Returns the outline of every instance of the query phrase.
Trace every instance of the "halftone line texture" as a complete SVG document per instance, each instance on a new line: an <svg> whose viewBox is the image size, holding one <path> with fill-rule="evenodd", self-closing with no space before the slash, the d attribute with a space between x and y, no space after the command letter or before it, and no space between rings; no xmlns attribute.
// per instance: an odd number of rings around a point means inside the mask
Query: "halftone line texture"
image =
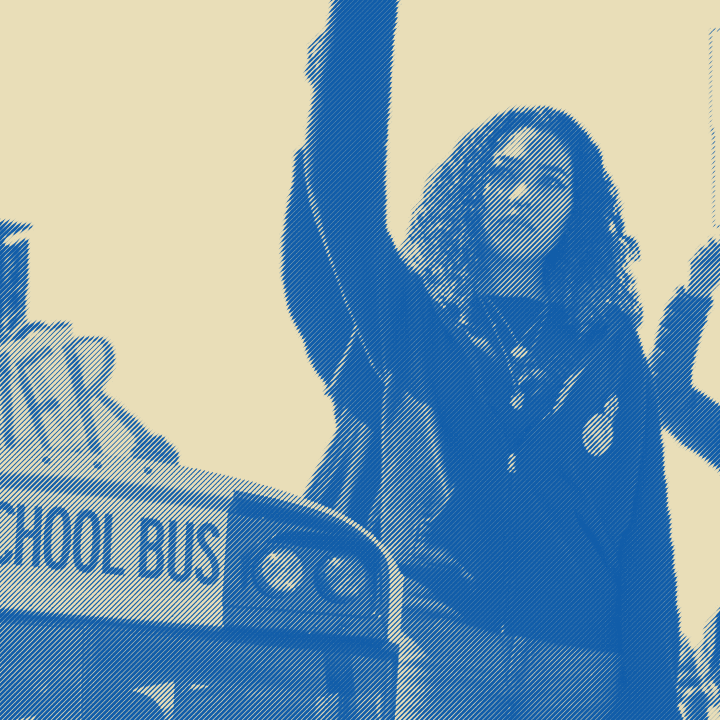
<svg viewBox="0 0 720 720"><path fill-rule="evenodd" d="M685 717L689 720L705 717L713 717L709 713L711 708L716 710L720 705L720 647L718 643L718 613L708 622L705 628L702 642L699 648L693 649L683 636L679 684L679 694Z"/></svg>
<svg viewBox="0 0 720 720"><path fill-rule="evenodd" d="M237 481L246 510L230 512L229 499L180 488L217 485L219 477L191 469L100 454L52 451L29 454L21 449L1 455L4 478L0 502L0 593L2 611L0 629L0 717L46 717L85 720L206 717L301 718L316 720L319 712L332 719L391 720L396 659L386 642L392 623L390 601L397 574L376 542L367 533L341 516L281 492ZM293 548L303 563L299 591L276 598L253 574L252 560L261 561L263 542ZM234 599L226 595L227 515L238 519L232 583L244 592L234 617L226 612ZM364 569L343 579L335 573L324 586L318 573L330 558L353 558L357 552ZM360 577L360 601L328 601L327 592L347 593L349 580ZM337 538L317 531L317 521L342 532ZM251 532L252 522L266 525L264 532ZM372 634L362 625L364 619L375 622ZM308 617L319 618L309 635ZM318 536L325 538L326 546L316 547ZM321 624L336 615L334 627ZM359 542L372 554L365 559ZM356 628L343 624L343 614Z"/></svg>
<svg viewBox="0 0 720 720"><path fill-rule="evenodd" d="M716 467L720 468L720 405L694 387L692 378L694 361L707 315L712 305L711 297L693 296L683 289L678 291L668 305L661 322L651 360L658 401L664 426L680 441Z"/></svg>
<svg viewBox="0 0 720 720"><path fill-rule="evenodd" d="M402 253L409 265L421 275L431 295L442 304L465 306L479 292L518 294L528 289L519 285L519 271L552 237L553 226L559 233L543 262L544 291L583 327L610 303L618 306L639 321L641 310L627 265L639 255L636 242L625 234L620 202L614 184L604 168L601 153L585 129L565 112L545 107L507 109L465 136L427 182L422 202L417 206ZM510 162L518 152L518 137L531 146L533 138L525 133L531 127L545 142L536 148L547 161L528 168ZM550 141L550 137L561 138L571 157L572 176L567 165L559 161L565 152ZM515 269L497 268L498 252L516 261ZM568 195L572 193L572 207L560 232L558 217L566 212Z"/></svg>
<svg viewBox="0 0 720 720"><path fill-rule="evenodd" d="M693 385L693 367L706 319L712 304L712 293L720 273L720 250L716 242L711 241L697 251L691 265L691 275L688 287L679 289L666 307L659 329L651 361L663 424L678 440L717 468L720 468L720 405ZM720 684L717 635L718 621L717 615L707 625L701 647L695 651L684 641L680 667L679 692L686 719L708 717L709 707L720 707ZM711 32L711 48L718 31Z"/></svg>
<svg viewBox="0 0 720 720"><path fill-rule="evenodd" d="M25 717L50 718L57 720L181 720L185 718L315 720L321 716L329 719L389 720L391 708L385 686L389 677L387 661L336 650L333 655L320 645L304 648L216 633L174 632L168 629L125 628L99 624L34 624L5 621L0 625L4 642L0 650L0 712L3 718L15 720ZM334 666L345 666L352 679L351 686L339 682ZM347 705L346 715L338 714L338 705Z"/></svg>
<svg viewBox="0 0 720 720"><path fill-rule="evenodd" d="M27 241L14 236L28 227L0 221L0 601L0 717L4 720L181 720L188 718L291 720L392 720L397 656L390 641L399 633L401 578L395 565L371 535L339 514L274 489L179 466L177 452L163 437L150 434L143 424L104 391L115 362L112 346L102 338L73 336L70 324L26 323ZM362 443L341 463L348 491L340 489L337 506L350 515L365 514L353 486L368 470ZM264 523L265 536L247 526L227 564L229 516L242 521ZM290 575L276 561L260 573L264 559L292 559ZM286 518L275 524L264 516Z"/></svg>
<svg viewBox="0 0 720 720"><path fill-rule="evenodd" d="M512 636L495 634L446 618L419 611L409 611L406 623L407 639L402 651L398 690L397 720L435 718L512 718L516 720L540 720L606 717L617 699L619 688L620 659L617 653L599 652L555 645Z"/></svg>
<svg viewBox="0 0 720 720"><path fill-rule="evenodd" d="M220 625L222 621L222 568L224 564L225 514L217 510L70 492L4 487L2 494L4 565L0 583L4 611L185 624ZM72 477L71 466L64 469Z"/></svg>
<svg viewBox="0 0 720 720"><path fill-rule="evenodd" d="M0 347L0 367L1 441L5 449L25 448L42 452L59 448L112 455L131 455L135 457L169 463L177 463L178 455L174 448L160 436L151 435L140 422L105 393L104 387L114 367L114 354L109 343L101 338L73 337L71 326L65 322L49 325L36 323L22 326Z"/></svg>
<svg viewBox="0 0 720 720"><path fill-rule="evenodd" d="M598 148L583 126L563 111L545 107L508 109L467 135L429 181L400 256L387 231L385 185L386 154L396 2L392 0L334 0L326 30L312 47L308 75L315 89L305 146L297 157L283 240L286 296L312 362L325 381L338 418L337 432L307 491L314 501L342 508L379 535L411 582L402 626L410 639L399 665L407 718L586 717L679 718L676 691L679 633L660 427L652 380L635 329L642 315L629 268L638 246L624 231L621 205ZM453 617L457 627L443 635L436 627ZM423 607L433 609L422 623L411 618ZM485 313L490 301L498 312Z"/></svg>

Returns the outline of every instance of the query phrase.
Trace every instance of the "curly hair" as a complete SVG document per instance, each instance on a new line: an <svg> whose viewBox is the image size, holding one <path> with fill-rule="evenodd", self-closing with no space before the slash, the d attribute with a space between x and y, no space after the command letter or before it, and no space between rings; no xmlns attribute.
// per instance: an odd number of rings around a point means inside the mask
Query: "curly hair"
<svg viewBox="0 0 720 720"><path fill-rule="evenodd" d="M547 107L512 108L496 116L464 137L446 160L428 180L421 203L415 209L408 234L401 251L407 264L421 275L430 294L443 305L465 306L482 282L484 270L481 214L484 179L495 152L507 138L519 129L527 127L554 134L568 148L573 164L573 205L562 236L545 261L543 281L550 301L562 305L569 322L583 332L604 316L610 307L615 306L628 315L636 326L641 322L642 311L628 267L639 255L637 243L625 234L620 205L614 184L604 168L600 150L581 125L565 112Z"/></svg>

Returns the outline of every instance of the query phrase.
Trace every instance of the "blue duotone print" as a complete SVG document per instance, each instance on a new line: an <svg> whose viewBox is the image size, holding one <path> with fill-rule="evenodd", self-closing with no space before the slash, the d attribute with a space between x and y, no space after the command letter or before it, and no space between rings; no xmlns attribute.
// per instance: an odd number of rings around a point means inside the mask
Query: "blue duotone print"
<svg viewBox="0 0 720 720"><path fill-rule="evenodd" d="M395 715L402 579L394 560L368 531L339 513L287 493L181 466L174 446L153 433L109 395L106 385L114 366L114 350L104 338L76 335L69 323L28 323L25 312L28 277L28 226L2 221L0 231L0 712L1 720L211 720L311 720L392 719ZM228 495L212 493L217 488L230 488Z"/></svg>
<svg viewBox="0 0 720 720"><path fill-rule="evenodd" d="M638 250L624 229L620 203L598 148L580 123L562 111L545 107L510 108L466 135L428 181L400 252L386 230L386 148L396 7L394 0L335 0L326 29L311 48L307 74L315 89L306 143L297 154L285 226L283 271L288 303L313 364L334 403L337 431L307 491L307 497L344 513L373 532L394 557L405 579L396 717L404 719L678 718L679 631L658 406L653 378L635 331L642 313L628 269Z"/></svg>
<svg viewBox="0 0 720 720"><path fill-rule="evenodd" d="M580 122L559 108L508 107L464 136L428 180L399 250L387 231L386 158L397 0L333 0L326 28L309 49L307 76L313 92L305 143L287 162L293 166L282 240L282 272L287 306L335 409L336 432L303 497L181 466L178 450L115 401L105 389L116 359L106 339L77 335L68 323L30 323L26 317L29 225L0 221L0 720L681 720L705 720L720 706L717 616L695 652L680 635L660 428L720 469L720 407L692 384L694 358L720 274L720 244L710 240L692 258L689 282L669 302L649 361L637 339L642 310L629 268L639 249L624 227L621 201L597 145Z"/></svg>

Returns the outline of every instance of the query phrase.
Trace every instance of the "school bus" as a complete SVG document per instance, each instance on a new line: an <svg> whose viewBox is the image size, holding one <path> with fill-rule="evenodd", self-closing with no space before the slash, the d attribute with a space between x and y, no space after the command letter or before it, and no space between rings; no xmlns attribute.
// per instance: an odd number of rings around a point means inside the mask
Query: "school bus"
<svg viewBox="0 0 720 720"><path fill-rule="evenodd" d="M158 443L102 389L112 367L111 347L101 338L73 338L69 325L37 327L0 347L0 720L41 720L303 718L318 720L390 720L393 716L402 579L393 561L372 536L348 519L325 508L281 491L166 462L172 453Z"/></svg>

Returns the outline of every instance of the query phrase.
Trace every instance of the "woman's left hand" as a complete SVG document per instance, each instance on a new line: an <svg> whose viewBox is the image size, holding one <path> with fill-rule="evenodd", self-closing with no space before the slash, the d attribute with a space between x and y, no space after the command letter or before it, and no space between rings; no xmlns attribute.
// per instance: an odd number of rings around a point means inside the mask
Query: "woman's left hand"
<svg viewBox="0 0 720 720"><path fill-rule="evenodd" d="M716 239L711 239L696 252L691 262L690 279L687 288L688 294L700 297L710 297L715 287L720 280L720 242Z"/></svg>
<svg viewBox="0 0 720 720"><path fill-rule="evenodd" d="M397 557L398 564L436 571L445 571L460 577L466 582L472 583L476 580L469 571L453 556L445 549L425 543L415 543L403 553L402 557Z"/></svg>

